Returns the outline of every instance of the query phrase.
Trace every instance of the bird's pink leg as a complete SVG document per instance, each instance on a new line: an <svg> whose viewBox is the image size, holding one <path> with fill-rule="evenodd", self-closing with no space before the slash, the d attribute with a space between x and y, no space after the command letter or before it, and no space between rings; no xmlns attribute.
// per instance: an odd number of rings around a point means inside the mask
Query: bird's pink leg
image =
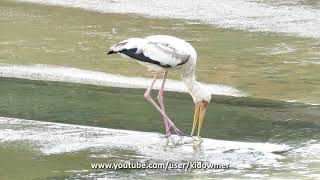
<svg viewBox="0 0 320 180"><path fill-rule="evenodd" d="M161 85L157 98L159 102L160 107L163 112L166 113L163 100L164 86L167 76L167 72L164 72L163 77L162 85ZM170 131L171 127L169 123L165 117L163 116L162 115L164 122L165 129L166 131L166 135L167 137L171 136L171 132Z"/></svg>
<svg viewBox="0 0 320 180"><path fill-rule="evenodd" d="M151 91L153 86L156 81L157 77L157 74L155 74L155 75L152 82L150 86L146 91L144 95L144 98L150 102L160 113L167 121L167 122L169 126L170 129L170 126L173 128L176 133L176 134L180 135L184 135L174 124L157 104L152 98L151 95Z"/></svg>

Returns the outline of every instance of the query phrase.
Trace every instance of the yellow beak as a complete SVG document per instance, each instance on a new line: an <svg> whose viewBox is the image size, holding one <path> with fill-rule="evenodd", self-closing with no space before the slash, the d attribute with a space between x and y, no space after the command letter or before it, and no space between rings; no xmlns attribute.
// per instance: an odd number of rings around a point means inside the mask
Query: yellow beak
<svg viewBox="0 0 320 180"><path fill-rule="evenodd" d="M204 102L197 103L195 106L194 118L193 122L193 126L191 134L192 137L194 133L194 132L197 127L197 122L198 124L198 131L197 136L200 137L201 127L202 129L203 121L204 117L208 103L209 102L204 101Z"/></svg>

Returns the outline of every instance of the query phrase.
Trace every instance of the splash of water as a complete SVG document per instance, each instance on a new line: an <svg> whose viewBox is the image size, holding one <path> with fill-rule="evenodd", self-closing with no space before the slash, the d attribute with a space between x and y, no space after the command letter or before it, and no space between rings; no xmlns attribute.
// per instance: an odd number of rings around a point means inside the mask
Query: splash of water
<svg viewBox="0 0 320 180"><path fill-rule="evenodd" d="M0 65L0 77L10 77L28 79L32 80L55 81L88 84L102 86L120 87L127 88L147 88L151 83L152 79L145 78L141 77L129 77L118 75L101 72L85 70L74 68L65 67L57 66L53 66L37 64L38 65ZM238 97L245 96L245 94L238 90L232 87L224 85L203 84L212 94L221 95L233 96ZM185 86L181 81L171 80L167 80L165 90L169 91L184 92L188 92ZM161 86L161 82L158 80L154 86L155 89L159 89Z"/></svg>

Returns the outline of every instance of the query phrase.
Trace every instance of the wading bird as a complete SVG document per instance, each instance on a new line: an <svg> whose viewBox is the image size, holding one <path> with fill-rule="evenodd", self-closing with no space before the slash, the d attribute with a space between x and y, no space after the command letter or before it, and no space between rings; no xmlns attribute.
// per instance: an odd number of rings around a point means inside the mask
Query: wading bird
<svg viewBox="0 0 320 180"><path fill-rule="evenodd" d="M152 104L160 113L163 119L166 133L166 137L171 136L171 133L175 133L179 135L184 135L175 125L166 113L163 100L164 87L168 72L175 69L179 71L182 79L192 97L195 104L195 108L193 124L191 135L192 137L198 124L198 136L199 138L204 116L207 106L211 99L211 93L204 88L201 84L196 81L196 68L197 54L194 48L187 42L181 39L175 37L163 35L155 35L142 38L130 38L120 42L110 47L110 50L107 54L119 53L125 57L130 57L136 60L141 64L147 67L147 68L155 73L154 77L151 84L144 94L144 98ZM159 74L163 74L163 81L157 97L160 107L158 105L151 97L151 93L153 86L156 81Z"/></svg>

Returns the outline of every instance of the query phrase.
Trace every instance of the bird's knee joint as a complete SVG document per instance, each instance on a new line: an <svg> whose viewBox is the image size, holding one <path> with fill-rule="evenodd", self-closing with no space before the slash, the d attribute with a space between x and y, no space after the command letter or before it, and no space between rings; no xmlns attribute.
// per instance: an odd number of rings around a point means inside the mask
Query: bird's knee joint
<svg viewBox="0 0 320 180"><path fill-rule="evenodd" d="M151 94L145 93L144 96L145 99L150 99L151 96L149 95Z"/></svg>

